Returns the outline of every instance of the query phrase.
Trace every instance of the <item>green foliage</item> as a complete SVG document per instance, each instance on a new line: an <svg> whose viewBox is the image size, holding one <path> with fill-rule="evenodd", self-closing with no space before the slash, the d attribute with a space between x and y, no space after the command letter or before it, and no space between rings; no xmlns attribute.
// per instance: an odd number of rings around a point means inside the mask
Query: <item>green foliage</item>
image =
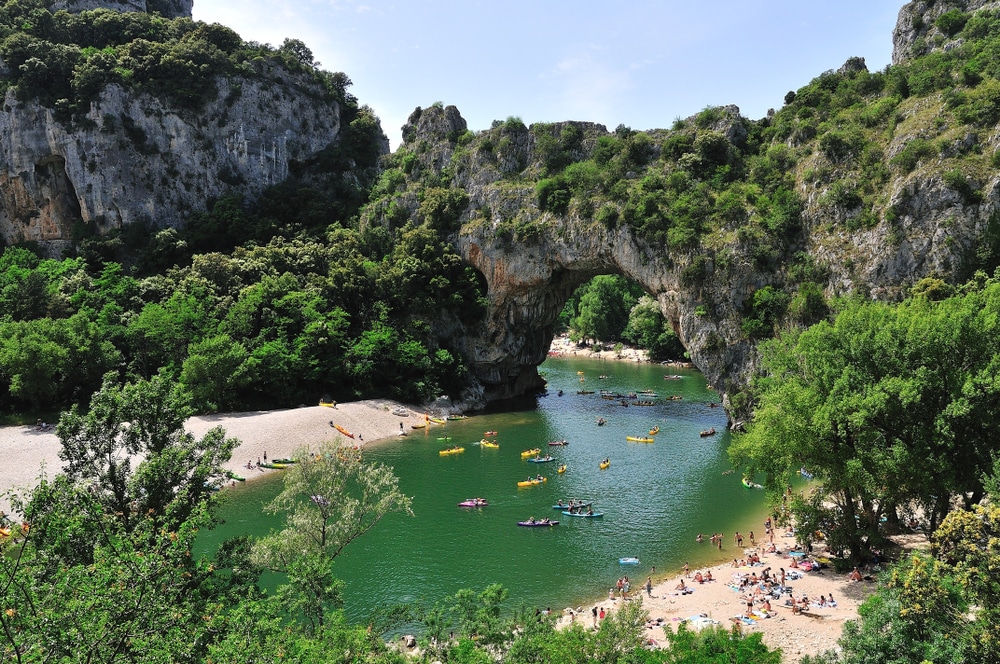
<svg viewBox="0 0 1000 664"><path fill-rule="evenodd" d="M832 185L822 194L820 201L823 205L846 210L851 210L861 206L863 201L854 184L846 180L838 180L830 184Z"/></svg>
<svg viewBox="0 0 1000 664"><path fill-rule="evenodd" d="M935 26L947 35L952 36L961 31L965 26L969 18L969 14L964 13L959 9L951 9L939 15L935 22Z"/></svg>
<svg viewBox="0 0 1000 664"><path fill-rule="evenodd" d="M954 582L944 577L947 571L939 564L915 554L896 566L876 593L859 608L860 621L847 623L840 644L843 651L837 661L845 664L866 662L883 663L909 661L915 662L928 661L957 664L970 661L966 656L962 614L966 604Z"/></svg>
<svg viewBox="0 0 1000 664"><path fill-rule="evenodd" d="M216 78L238 72L244 75L257 75L246 63L256 57L269 57L290 69L306 72L346 106L355 106L356 101L344 91L351 81L342 75L319 71L310 51L300 40L286 39L279 49L244 42L235 32L218 24L195 23L186 19L167 20L142 12L120 12L103 9L73 13L64 12L50 13L42 2L9 2L0 15L0 53L10 67L11 78L19 93L55 107L63 120L87 112L90 101L111 83L155 94L182 108L195 108L216 94Z"/></svg>
<svg viewBox="0 0 1000 664"><path fill-rule="evenodd" d="M807 281L799 285L798 291L792 299L788 308L790 314L795 321L802 325L808 326L817 323L826 318L829 313L829 307L824 296L822 286L816 282Z"/></svg>
<svg viewBox="0 0 1000 664"><path fill-rule="evenodd" d="M896 307L853 300L845 304L833 323L820 322L800 334L790 334L762 345L764 370L752 387L756 408L748 433L737 438L730 451L735 464L751 471L765 471L773 487L783 486L786 475L805 464L824 484L811 500L816 529L833 533L856 560L864 560L869 548L881 541L880 519L898 520L897 506L913 503L922 507L933 529L949 511L953 496L975 501L983 493L982 476L991 466L995 443L975 433L991 426L998 414L991 402L995 388L997 334L992 321L998 309L1000 286L994 279L969 283L955 295L938 301L918 296Z"/></svg>
<svg viewBox="0 0 1000 664"><path fill-rule="evenodd" d="M579 126L571 123L564 124L556 135L558 125L540 124L532 125L532 130L535 136L537 154L543 164L545 172L550 175L555 175L562 171L565 167L577 160L582 147L583 133Z"/></svg>
<svg viewBox="0 0 1000 664"><path fill-rule="evenodd" d="M822 135L819 139L819 148L829 160L839 162L858 154L864 146L864 138L858 131L832 130Z"/></svg>
<svg viewBox="0 0 1000 664"><path fill-rule="evenodd" d="M754 338L765 338L771 336L777 323L784 317L791 297L785 292L768 285L756 291L752 299L751 312L744 320L742 324L743 333Z"/></svg>
<svg viewBox="0 0 1000 664"><path fill-rule="evenodd" d="M399 511L412 515L411 500L399 490L398 479L390 468L378 463L364 462L358 449L327 441L316 450L301 449L296 455L298 461L286 471L283 491L264 508L271 513L285 513L286 527L254 543L252 553L253 562L263 567L288 574L290 582L278 597L290 615L303 617L311 634L323 629L331 609L340 607L339 584L332 574L332 563L350 543L376 526L386 514Z"/></svg>
<svg viewBox="0 0 1000 664"><path fill-rule="evenodd" d="M539 209L544 212L562 215L567 213L572 193L564 177L559 177L540 180L536 186L536 192Z"/></svg>
<svg viewBox="0 0 1000 664"><path fill-rule="evenodd" d="M28 513L32 526L30 534L11 549L9 541L1 544L0 568L5 582L0 588L0 602L5 607L0 634L0 652L13 661L202 661L206 642L213 638L211 627L219 605L211 600L211 572L191 559L191 550L198 527L208 525L203 513L184 521L176 530L161 529L155 521L138 520L134 529L127 531L84 489L59 480L38 487ZM75 535L85 555L80 559L65 555L68 550L61 545ZM50 505L56 507L42 514L35 511Z"/></svg>
<svg viewBox="0 0 1000 664"><path fill-rule="evenodd" d="M622 337L639 347L649 351L650 361L660 361L683 356L684 350L672 327L662 314L658 302L644 294L629 312L628 324L623 332Z"/></svg>
<svg viewBox="0 0 1000 664"><path fill-rule="evenodd" d="M88 485L91 493L109 515L114 515L124 532L131 532L147 517L169 529L180 527L200 505L207 504L222 475L221 464L228 460L237 440L224 438L221 428L214 429L199 441L183 430L183 423L191 413L186 395L162 376L120 386L108 375L99 391L94 394L86 414L74 406L60 418L56 431L62 446L60 457L65 463L64 472L69 480ZM139 459L133 471L133 456Z"/></svg>
<svg viewBox="0 0 1000 664"><path fill-rule="evenodd" d="M456 189L428 188L422 192L418 215L422 221L439 232L446 234L457 230L460 225L459 219L469 202L469 198L464 190Z"/></svg>
<svg viewBox="0 0 1000 664"><path fill-rule="evenodd" d="M915 169L918 164L925 158L935 156L936 150L931 142L920 138L915 138L907 143L903 149L889 162L901 168L904 173L908 173Z"/></svg>
<svg viewBox="0 0 1000 664"><path fill-rule="evenodd" d="M582 338L603 341L614 341L622 338L630 319L630 312L638 300L641 291L636 284L618 275L599 275L580 288L574 297L579 303L577 307L578 315L571 321L571 325Z"/></svg>
<svg viewBox="0 0 1000 664"><path fill-rule="evenodd" d="M718 661L731 662L752 662L756 664L779 664L782 660L781 650L769 650L762 642L762 633L756 632L744 637L721 628L704 629L696 632L688 629L681 623L676 632L671 629L665 629L668 645L665 651L665 657L661 661L671 664L699 664Z"/></svg>
<svg viewBox="0 0 1000 664"><path fill-rule="evenodd" d="M982 192L974 188L965 174L959 169L953 169L943 173L942 178L947 186L957 192L962 196L963 202L967 205L978 204L983 198Z"/></svg>

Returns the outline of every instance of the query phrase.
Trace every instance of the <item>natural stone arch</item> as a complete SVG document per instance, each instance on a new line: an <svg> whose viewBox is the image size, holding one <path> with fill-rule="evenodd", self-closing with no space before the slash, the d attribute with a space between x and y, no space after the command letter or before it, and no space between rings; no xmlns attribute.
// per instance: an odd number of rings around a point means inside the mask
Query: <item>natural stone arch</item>
<svg viewBox="0 0 1000 664"><path fill-rule="evenodd" d="M536 370L545 358L554 335L554 324L566 301L579 286L600 274L619 274L633 281L658 300L661 310L697 367L706 371L710 381L728 384L729 380L700 350L706 338L720 333L715 323L694 314L695 301L690 288L682 288L679 275L669 255L658 253L624 227L608 229L598 224L568 224L564 221L527 241L508 240L484 225L466 228L457 241L458 248L463 257L482 274L488 286L488 310L485 325L480 334L467 336L465 353L488 401L505 399L536 391L544 384ZM738 342L726 348L711 348L713 354L744 356L751 348ZM725 337L732 339L734 330L724 330Z"/></svg>
<svg viewBox="0 0 1000 664"><path fill-rule="evenodd" d="M453 105L414 110L403 130L405 149L420 163L415 172L440 176L446 167L452 172L452 185L466 191L469 203L460 218L461 228L452 239L460 255L481 274L487 286L487 310L480 326L448 325L444 335L460 351L481 391L464 395L463 401L470 407L538 392L544 383L536 371L546 357L554 334L554 322L575 289L599 274L619 274L639 284L656 301L693 363L722 394L741 387L753 365L753 344L740 329L740 309L755 290L770 282L767 277L752 270L712 276L714 251L702 248L672 250L651 247L630 225L595 221L593 210L571 207L558 215L540 209L535 186L542 167L537 145L539 133L558 135L568 127L581 137L574 159L584 159L608 130L599 124L577 122L557 123L532 130L513 117L468 141L466 122ZM738 108L728 109L718 131L730 140L739 140ZM417 220L418 198L411 189L396 199ZM699 283L681 283L693 264L706 278Z"/></svg>

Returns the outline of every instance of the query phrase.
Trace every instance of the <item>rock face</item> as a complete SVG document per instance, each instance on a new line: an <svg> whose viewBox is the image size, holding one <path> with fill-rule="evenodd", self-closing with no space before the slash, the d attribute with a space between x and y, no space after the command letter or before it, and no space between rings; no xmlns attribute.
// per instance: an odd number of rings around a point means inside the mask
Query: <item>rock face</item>
<svg viewBox="0 0 1000 664"><path fill-rule="evenodd" d="M900 10L893 33L893 45L892 64L899 64L934 50L949 50L960 43L959 39L948 34L937 25L937 20L947 12L957 12L970 13L982 9L999 9L1000 3L996 0L918 0L904 5Z"/></svg>
<svg viewBox="0 0 1000 664"><path fill-rule="evenodd" d="M493 401L535 392L543 383L536 371L551 344L554 323L572 291L598 274L622 274L653 295L695 364L729 404L729 396L745 387L758 362L756 342L746 337L741 325L754 292L767 285L782 287L782 275L758 269L737 240L728 246L700 247L695 254L650 247L625 224L611 228L593 221L593 211L570 208L564 216L539 210L534 182L540 168L536 129L509 122L496 125L459 149L454 133L466 127L455 107L436 107L413 115L404 130L404 149L416 155L424 172L440 173L445 165L453 175L453 186L463 187L470 199L454 242L463 257L483 275L488 286L488 313L481 329L460 329L451 340L461 349L480 387L465 400ZM983 195L972 204L946 183L934 161L893 178L886 188L893 213L868 229L845 233L835 216L842 213L822 203L824 190L799 174L796 186L805 202L800 237L794 246L828 268L823 287L826 297L862 292L877 300L898 301L918 279L931 275L953 282L963 279L963 264L1000 208L999 176L969 184ZM543 128L557 137L569 124L583 132L581 151L588 152L608 130L598 124L560 123ZM729 107L714 130L735 144L746 136L736 107ZM903 122L888 152L899 151L912 136ZM800 164L801 169L815 168L818 154ZM994 136L988 150L1000 149L1000 137ZM691 282L692 265L702 277ZM415 196L407 203L415 210Z"/></svg>
<svg viewBox="0 0 1000 664"><path fill-rule="evenodd" d="M64 10L74 13L88 10L101 9L108 9L121 12L133 12L158 13L166 18L192 18L193 0L57 0L49 4L50 11Z"/></svg>
<svg viewBox="0 0 1000 664"><path fill-rule="evenodd" d="M197 113L175 110L159 99L109 85L91 107L85 121L68 128L55 119L52 110L31 101L19 101L11 90L6 95L0 122L0 235L9 243L34 240L55 255L69 243L75 224L86 224L99 234L130 223L144 223L155 227L180 226L189 214L205 210L208 202L233 189L252 195L288 177L290 165L306 160L333 143L340 132L340 108L307 75L294 75L265 61L259 61L255 78L219 78L217 98Z"/></svg>

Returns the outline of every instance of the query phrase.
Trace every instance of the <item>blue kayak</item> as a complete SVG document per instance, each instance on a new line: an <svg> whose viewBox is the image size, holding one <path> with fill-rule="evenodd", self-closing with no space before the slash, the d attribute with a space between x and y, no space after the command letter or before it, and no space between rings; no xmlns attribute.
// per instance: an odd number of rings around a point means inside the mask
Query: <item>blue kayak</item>
<svg viewBox="0 0 1000 664"><path fill-rule="evenodd" d="M619 559L619 563L623 565L638 565L640 560L636 557L623 557Z"/></svg>
<svg viewBox="0 0 1000 664"><path fill-rule="evenodd" d="M551 462L555 460L552 456L545 456L547 457L528 458L527 461L535 463L542 463Z"/></svg>
<svg viewBox="0 0 1000 664"><path fill-rule="evenodd" d="M563 511L562 514L573 517L594 518L598 518L603 517L603 513L596 512L589 514L585 512L575 512Z"/></svg>

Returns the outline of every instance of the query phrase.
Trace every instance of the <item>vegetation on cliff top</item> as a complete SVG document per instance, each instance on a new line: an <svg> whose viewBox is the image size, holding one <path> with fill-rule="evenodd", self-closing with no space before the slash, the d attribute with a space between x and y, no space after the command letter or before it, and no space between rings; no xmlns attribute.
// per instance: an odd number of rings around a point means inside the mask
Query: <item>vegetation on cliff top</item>
<svg viewBox="0 0 1000 664"><path fill-rule="evenodd" d="M293 72L301 72L317 84L312 92L354 107L357 101L347 91L350 82L344 74L321 71L310 50L300 40L288 39L279 47L243 41L239 35L225 26L192 21L185 18L171 20L152 14L101 9L76 13L47 11L45 0L13 0L0 7L0 54L7 69L6 82L24 97L37 99L55 108L67 119L87 112L90 102L110 83L160 96L179 108L196 109L207 97L217 95L216 77L230 75L253 77L263 75L257 64L267 62Z"/></svg>

